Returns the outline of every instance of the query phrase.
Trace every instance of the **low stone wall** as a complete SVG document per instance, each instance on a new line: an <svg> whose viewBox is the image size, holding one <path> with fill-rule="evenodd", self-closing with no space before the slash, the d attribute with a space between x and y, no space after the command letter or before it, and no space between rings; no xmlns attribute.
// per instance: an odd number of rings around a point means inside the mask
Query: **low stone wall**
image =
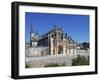
<svg viewBox="0 0 100 81"><path fill-rule="evenodd" d="M49 48L47 47L27 47L25 51L26 57L35 56L42 56L50 54L49 53Z"/></svg>

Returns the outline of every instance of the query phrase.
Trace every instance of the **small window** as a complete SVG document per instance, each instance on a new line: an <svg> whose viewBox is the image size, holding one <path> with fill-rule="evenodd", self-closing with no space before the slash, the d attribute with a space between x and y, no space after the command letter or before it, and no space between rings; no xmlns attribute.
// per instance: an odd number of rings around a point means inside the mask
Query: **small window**
<svg viewBox="0 0 100 81"><path fill-rule="evenodd" d="M54 34L52 34L51 37L54 37Z"/></svg>

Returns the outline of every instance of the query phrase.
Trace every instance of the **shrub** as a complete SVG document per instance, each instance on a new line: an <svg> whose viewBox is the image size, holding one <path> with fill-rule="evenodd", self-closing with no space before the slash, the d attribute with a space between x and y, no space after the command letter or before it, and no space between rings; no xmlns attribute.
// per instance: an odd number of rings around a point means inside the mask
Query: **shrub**
<svg viewBox="0 0 100 81"><path fill-rule="evenodd" d="M85 56L82 56L78 55L78 57L74 59L72 59L72 66L79 65L89 65L89 58L88 56L87 60Z"/></svg>
<svg viewBox="0 0 100 81"><path fill-rule="evenodd" d="M31 65L27 64L26 63L25 68L31 68Z"/></svg>

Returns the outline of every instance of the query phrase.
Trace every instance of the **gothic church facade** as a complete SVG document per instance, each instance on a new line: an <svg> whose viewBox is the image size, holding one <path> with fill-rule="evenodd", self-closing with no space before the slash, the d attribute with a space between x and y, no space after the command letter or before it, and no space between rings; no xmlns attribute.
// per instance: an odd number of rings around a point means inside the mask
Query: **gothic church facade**
<svg viewBox="0 0 100 81"><path fill-rule="evenodd" d="M70 37L72 36L68 36L67 33L65 34L62 28L56 26L45 34L41 36L40 37L37 33L33 32L32 27L31 25L30 38L30 46L33 47L42 47L40 48L45 47L49 48L48 49L48 53L47 51L48 54L46 55L53 55L51 56L56 55L64 54L63 55L78 53L77 52L77 42Z"/></svg>

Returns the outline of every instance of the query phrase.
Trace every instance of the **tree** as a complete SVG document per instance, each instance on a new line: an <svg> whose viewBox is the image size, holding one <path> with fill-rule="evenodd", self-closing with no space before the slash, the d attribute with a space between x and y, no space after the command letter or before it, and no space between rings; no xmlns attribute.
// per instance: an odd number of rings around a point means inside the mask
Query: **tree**
<svg viewBox="0 0 100 81"><path fill-rule="evenodd" d="M89 48L89 43L88 42L84 42L80 44L82 50L88 50Z"/></svg>
<svg viewBox="0 0 100 81"><path fill-rule="evenodd" d="M89 46L89 43L85 42L83 44L83 48L84 50L88 50Z"/></svg>

